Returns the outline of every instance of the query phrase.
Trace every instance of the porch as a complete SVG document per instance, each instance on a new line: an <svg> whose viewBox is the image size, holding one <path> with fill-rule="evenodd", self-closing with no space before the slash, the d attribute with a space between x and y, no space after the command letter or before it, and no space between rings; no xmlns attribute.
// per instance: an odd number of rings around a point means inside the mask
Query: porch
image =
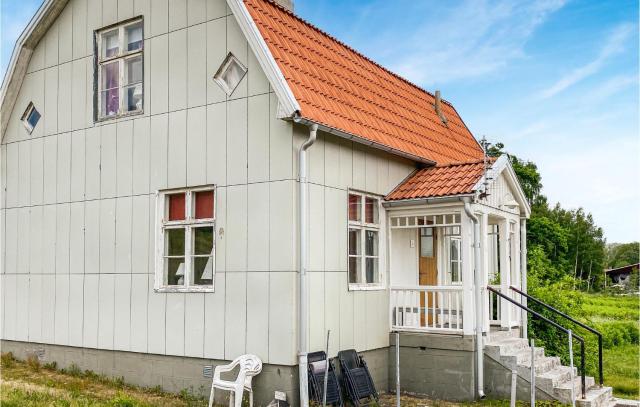
<svg viewBox="0 0 640 407"><path fill-rule="evenodd" d="M389 322L391 331L470 335L475 332L476 316L474 275L473 222L465 212L463 203L459 200L445 205L426 205L410 208L388 208L389 285L390 289ZM522 326L522 315L518 308L484 289L488 284L509 295L515 294L508 286L521 287L523 279L520 265L521 243L521 223L518 215L477 204L473 204L473 211L480 221L480 263L483 323L481 329L489 335L490 327L506 330Z"/></svg>

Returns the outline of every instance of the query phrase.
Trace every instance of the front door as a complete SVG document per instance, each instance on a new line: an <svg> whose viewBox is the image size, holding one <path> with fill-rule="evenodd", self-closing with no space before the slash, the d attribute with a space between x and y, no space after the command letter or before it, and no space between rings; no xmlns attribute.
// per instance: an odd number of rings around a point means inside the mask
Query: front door
<svg viewBox="0 0 640 407"><path fill-rule="evenodd" d="M437 285L437 237L436 228L427 227L420 229L419 248L419 285L424 285L433 286ZM433 324L432 313L426 312L437 306L437 300L434 293L426 293L422 292L420 296L420 305L423 312L420 312L421 318L421 326L425 326L425 314L427 314L426 321L428 326Z"/></svg>

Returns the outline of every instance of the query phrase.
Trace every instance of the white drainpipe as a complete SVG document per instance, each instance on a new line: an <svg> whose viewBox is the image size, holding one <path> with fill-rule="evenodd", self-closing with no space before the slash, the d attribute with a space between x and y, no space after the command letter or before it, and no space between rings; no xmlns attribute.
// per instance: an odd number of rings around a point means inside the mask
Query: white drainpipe
<svg viewBox="0 0 640 407"><path fill-rule="evenodd" d="M300 405L303 407L308 407L309 404L308 397L307 357L308 353L307 345L308 319L308 305L306 272L307 254L307 182L306 150L315 142L318 128L318 124L311 124L309 137L301 146L299 150L299 198L298 203L299 225L299 295L298 322L298 358Z"/></svg>
<svg viewBox="0 0 640 407"><path fill-rule="evenodd" d="M475 292L476 318L475 329L476 333L477 373L477 391L480 399L484 399L486 396L484 392L483 361L483 342L482 325L483 319L482 280L480 250L480 229L479 220L471 208L470 202L469 198L464 198L464 208L467 215L474 223L473 241L474 253L474 276Z"/></svg>

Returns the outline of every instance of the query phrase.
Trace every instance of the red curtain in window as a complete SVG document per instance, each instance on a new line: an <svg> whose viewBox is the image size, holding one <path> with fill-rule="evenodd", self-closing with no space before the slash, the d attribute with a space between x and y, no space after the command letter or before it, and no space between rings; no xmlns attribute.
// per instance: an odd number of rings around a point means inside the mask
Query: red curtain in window
<svg viewBox="0 0 640 407"><path fill-rule="evenodd" d="M185 200L185 196L184 192L179 194L173 194L169 195L169 210L168 216L170 221L183 220L185 219L185 207L186 205Z"/></svg>
<svg viewBox="0 0 640 407"><path fill-rule="evenodd" d="M213 191L204 191L200 192L195 192L195 219L202 219L213 218L214 206L214 195Z"/></svg>
<svg viewBox="0 0 640 407"><path fill-rule="evenodd" d="M348 211L348 219L352 221L359 221L360 215L360 196L356 195L352 195L350 194L348 200L349 198Z"/></svg>

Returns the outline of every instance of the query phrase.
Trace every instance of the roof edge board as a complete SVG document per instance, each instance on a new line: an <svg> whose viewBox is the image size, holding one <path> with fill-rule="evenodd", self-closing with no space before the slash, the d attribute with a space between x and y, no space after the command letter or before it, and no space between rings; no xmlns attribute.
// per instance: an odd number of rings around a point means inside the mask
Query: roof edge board
<svg viewBox="0 0 640 407"><path fill-rule="evenodd" d="M507 168L507 181L510 187L514 189L517 199L524 209L525 216L529 217L531 210L529 203L527 201L526 197L511 163L508 154L502 154L492 165L487 174L490 178L490 182L494 182L501 173ZM472 190L479 191L485 180L485 175L482 175L473 187Z"/></svg>
<svg viewBox="0 0 640 407"><path fill-rule="evenodd" d="M289 117L293 117L296 112L300 111L300 106L292 92L282 72L279 68L264 39L245 5L243 0L228 0L226 1L248 42L266 76L273 88L283 108L283 112Z"/></svg>
<svg viewBox="0 0 640 407"><path fill-rule="evenodd" d="M0 88L0 140L4 139L5 134L10 116L13 110L32 55L35 48L67 4L69 0L45 0L38 9L16 41Z"/></svg>
<svg viewBox="0 0 640 407"><path fill-rule="evenodd" d="M381 150L397 156L403 157L415 162L417 162L431 166L436 165L436 162L419 156L404 152L385 145L368 140L358 136L326 125L304 117L298 117L294 118L295 122L307 125L314 124L318 125L319 130L349 140Z"/></svg>

